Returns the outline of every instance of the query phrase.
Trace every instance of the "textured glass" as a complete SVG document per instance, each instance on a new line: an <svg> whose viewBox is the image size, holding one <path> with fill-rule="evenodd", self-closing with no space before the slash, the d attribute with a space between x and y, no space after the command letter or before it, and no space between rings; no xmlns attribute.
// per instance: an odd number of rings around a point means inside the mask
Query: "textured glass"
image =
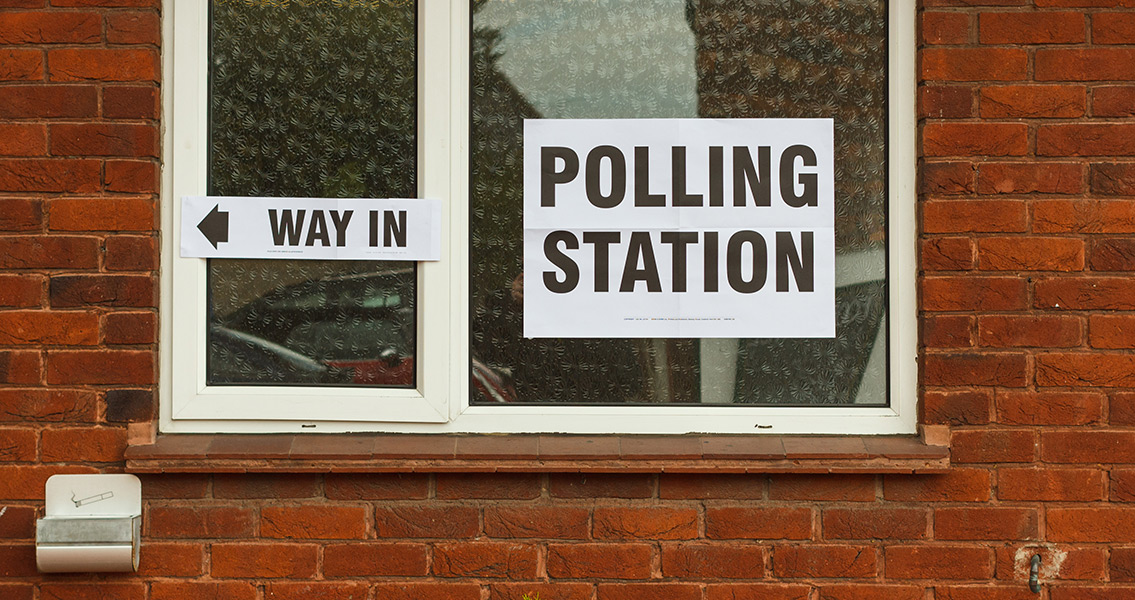
<svg viewBox="0 0 1135 600"><path fill-rule="evenodd" d="M519 402L627 403L886 404L886 9L883 0L651 0L475 0L473 6L471 261L472 348L474 359L509 377ZM522 120L530 118L633 118L637 117L778 118L831 117L835 122L837 282L835 339L688 340L523 339L522 332Z"/></svg>
<svg viewBox="0 0 1135 600"><path fill-rule="evenodd" d="M412 0L213 0L210 13L209 130L210 143L208 189L210 195L290 197L416 197L416 7ZM209 339L207 369L209 384L320 384L408 386L414 385L415 327L415 271L413 263L356 261L213 260L209 262Z"/></svg>

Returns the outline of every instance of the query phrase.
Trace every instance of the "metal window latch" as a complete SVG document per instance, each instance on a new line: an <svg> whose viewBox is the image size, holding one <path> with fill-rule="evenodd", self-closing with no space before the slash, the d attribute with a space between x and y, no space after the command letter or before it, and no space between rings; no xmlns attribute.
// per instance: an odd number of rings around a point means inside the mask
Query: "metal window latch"
<svg viewBox="0 0 1135 600"><path fill-rule="evenodd" d="M1031 562L1029 585L1030 590L1034 593L1040 593L1039 574L1039 570L1042 558L1040 554L1037 554L1032 557Z"/></svg>

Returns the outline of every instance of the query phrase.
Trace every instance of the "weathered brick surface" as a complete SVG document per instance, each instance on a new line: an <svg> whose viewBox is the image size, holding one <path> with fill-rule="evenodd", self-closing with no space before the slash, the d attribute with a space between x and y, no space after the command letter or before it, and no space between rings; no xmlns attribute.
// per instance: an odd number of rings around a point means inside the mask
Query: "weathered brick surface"
<svg viewBox="0 0 1135 600"><path fill-rule="evenodd" d="M128 441L144 434L159 414L158 328L174 317L158 311L161 216L173 203L159 195L162 177L177 158L162 155L161 65L163 21L174 3L157 0L0 0L0 581L0 598L16 600L434 600L519 600L529 594L548 600L1011 600L1035 598L1024 584L1031 555L1042 554L1042 596L1052 600L1135 599L1135 151L1135 1L1121 0L926 0L919 7L917 152L892 169L917 168L916 246L918 276L919 420L949 440L951 467L938 474L722 473L346 473L211 473L204 458L201 474L146 474L141 573L131 577L43 576L34 569L34 521L49 475L121 471ZM778 73L788 79L813 77L806 71Z"/></svg>

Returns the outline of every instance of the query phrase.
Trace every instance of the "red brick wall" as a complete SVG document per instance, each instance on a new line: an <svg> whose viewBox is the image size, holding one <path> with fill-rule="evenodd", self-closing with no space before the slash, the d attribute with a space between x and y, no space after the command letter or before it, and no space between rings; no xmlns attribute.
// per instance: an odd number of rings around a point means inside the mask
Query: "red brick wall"
<svg viewBox="0 0 1135 600"><path fill-rule="evenodd" d="M122 470L128 423L148 424L155 415L159 0L0 0L0 599L504 599L539 591L541 599L659 599L958 600L1036 598L1025 586L1027 559L1038 550L1044 557L1042 599L1077 600L1135 598L1135 342L1135 131L1135 2L1128 0L928 0L921 14L921 266L924 422L951 427L952 467L946 475L735 475L345 474L144 476L146 511L142 571L139 575L39 576L34 568L33 521L48 474Z"/></svg>

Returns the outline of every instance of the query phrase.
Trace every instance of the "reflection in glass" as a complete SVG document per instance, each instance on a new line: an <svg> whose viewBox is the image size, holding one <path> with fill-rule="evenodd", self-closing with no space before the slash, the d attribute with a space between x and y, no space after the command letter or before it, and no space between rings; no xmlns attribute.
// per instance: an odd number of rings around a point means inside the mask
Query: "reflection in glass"
<svg viewBox="0 0 1135 600"><path fill-rule="evenodd" d="M344 0L212 0L210 15L209 133L208 194L213 195L289 197L416 197L416 6L412 1L370 2ZM415 327L415 271L413 263L361 261L210 260L209 265L209 339L207 378L210 384L335 384L409 386L414 385Z"/></svg>
<svg viewBox="0 0 1135 600"><path fill-rule="evenodd" d="M855 0L835 3L810 0L479 0L474 2L472 58L471 267L472 352L475 358L510 376L520 402L623 403L886 404L886 267L885 236L886 10L883 0ZM731 340L653 340L523 339L522 334L522 130L526 118L633 118L637 117L780 118L829 117L835 121L837 281L835 339Z"/></svg>

